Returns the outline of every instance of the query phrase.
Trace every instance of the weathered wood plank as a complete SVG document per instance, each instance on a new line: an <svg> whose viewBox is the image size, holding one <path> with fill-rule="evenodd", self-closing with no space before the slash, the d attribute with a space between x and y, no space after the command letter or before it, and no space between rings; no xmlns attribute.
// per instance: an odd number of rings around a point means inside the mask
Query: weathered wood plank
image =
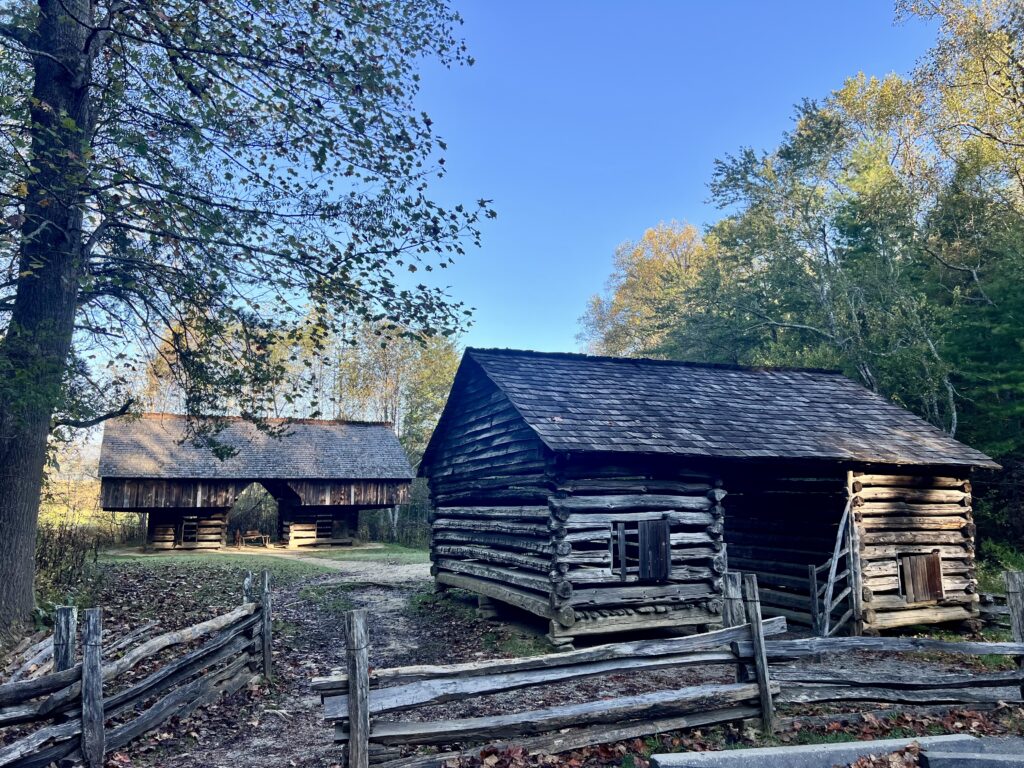
<svg viewBox="0 0 1024 768"><path fill-rule="evenodd" d="M486 746L455 752L443 752L435 754L409 757L381 764L378 768L433 768L450 760L465 757L478 757L484 749L499 750L513 746L525 749L530 754L556 754L598 744L606 744L652 734L662 733L719 723L732 722L757 716L759 710L755 707L734 707L725 709L699 713L678 717L663 718L608 726L593 726L586 728L575 728L543 736L517 739L513 742L492 742Z"/></svg>
<svg viewBox="0 0 1024 768"><path fill-rule="evenodd" d="M886 637L844 637L840 638L811 638L795 640L766 641L766 652L770 662L810 657L819 654L870 651L886 653L911 652L934 652L969 655L998 655L1009 656L1024 655L1024 642L956 642L936 640L927 638ZM736 652L743 656L752 655L753 649L748 641L739 641L735 647Z"/></svg>
<svg viewBox="0 0 1024 768"><path fill-rule="evenodd" d="M561 728L679 714L704 710L725 709L733 705L756 698L759 693L755 684L723 684L699 686L541 709L506 715L443 721L376 723L371 730L371 739L380 743L444 744L466 740L502 738L541 733ZM336 740L348 739L345 730L336 728Z"/></svg>
<svg viewBox="0 0 1024 768"><path fill-rule="evenodd" d="M644 659L662 656L677 656L692 653L701 653L727 647L731 642L749 637L749 630L743 624L697 635L674 638L640 640L601 645L579 650L515 659L501 659L446 665L410 666L376 670L371 673L371 682L400 684L453 677L484 676L593 663L613 660ZM347 675L313 678L312 688L317 691L344 691L347 687ZM772 636L786 632L786 621L780 617L763 620L763 635Z"/></svg>
<svg viewBox="0 0 1024 768"><path fill-rule="evenodd" d="M765 639L762 629L762 618L757 583L757 577L752 574L743 574L742 583L742 591L745 613L750 633L753 662L758 689L762 720L764 732L769 734L774 731L774 706L772 698L773 689L769 677L768 663L765 648Z"/></svg>
<svg viewBox="0 0 1024 768"><path fill-rule="evenodd" d="M1015 642L1024 644L1024 573L1016 572L1004 572L1004 582L1006 589L1006 600L1010 615L1010 622L1012 634ZM1018 669L1024 670L1024 654L1017 658ZM1024 699L1024 685L1020 690L1020 694Z"/></svg>

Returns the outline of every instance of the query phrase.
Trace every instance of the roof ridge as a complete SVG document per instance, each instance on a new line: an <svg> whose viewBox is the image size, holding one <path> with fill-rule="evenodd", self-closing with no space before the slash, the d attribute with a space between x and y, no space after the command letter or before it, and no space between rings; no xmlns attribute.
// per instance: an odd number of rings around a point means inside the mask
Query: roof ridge
<svg viewBox="0 0 1024 768"><path fill-rule="evenodd" d="M791 366L753 366L730 363L719 363L673 360L645 357L636 357L593 355L586 353L562 352L548 352L523 349L466 347L466 354L495 354L499 355L593 361L634 364L731 370L750 372L790 372L823 374L845 376L840 369Z"/></svg>

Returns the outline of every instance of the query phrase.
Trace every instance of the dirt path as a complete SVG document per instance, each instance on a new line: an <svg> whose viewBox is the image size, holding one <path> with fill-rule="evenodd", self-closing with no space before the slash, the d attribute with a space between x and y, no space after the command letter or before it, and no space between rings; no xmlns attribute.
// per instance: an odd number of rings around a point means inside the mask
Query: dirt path
<svg viewBox="0 0 1024 768"><path fill-rule="evenodd" d="M274 553L275 557L310 563L339 572L310 578L302 583L274 591L274 686L268 691L251 692L249 702L242 693L216 707L201 728L194 728L167 748L159 748L136 764L188 768L238 768L242 766L333 766L341 764L341 747L334 744L332 728L322 720L321 698L310 689L309 681L344 665L345 651L342 616L348 608L367 608L372 645L370 665L379 667L407 663L417 658L417 632L407 612L410 597L427 586L429 564L392 564L376 561L339 561L307 556Z"/></svg>
<svg viewBox="0 0 1024 768"><path fill-rule="evenodd" d="M254 554L264 557L272 557L279 558L341 572L349 581L362 583L395 584L425 582L430 579L430 563L403 563L388 561L385 557L380 560L340 560L312 555L306 555L296 551L270 548L265 550L243 550L245 554ZM219 551L225 554L238 554L234 551L227 549ZM373 546L364 546L360 548L372 552Z"/></svg>

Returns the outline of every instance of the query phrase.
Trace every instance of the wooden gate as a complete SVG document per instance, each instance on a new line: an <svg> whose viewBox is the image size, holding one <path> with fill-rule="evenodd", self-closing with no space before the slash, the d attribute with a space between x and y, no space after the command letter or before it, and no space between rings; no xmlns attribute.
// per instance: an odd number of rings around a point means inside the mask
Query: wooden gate
<svg viewBox="0 0 1024 768"><path fill-rule="evenodd" d="M835 634L853 619L855 608L854 593L855 575L853 569L853 522L851 513L852 496L846 504L839 523L832 555L829 560L820 565L808 565L813 626L814 633L822 637L829 637ZM824 575L824 582L819 578Z"/></svg>

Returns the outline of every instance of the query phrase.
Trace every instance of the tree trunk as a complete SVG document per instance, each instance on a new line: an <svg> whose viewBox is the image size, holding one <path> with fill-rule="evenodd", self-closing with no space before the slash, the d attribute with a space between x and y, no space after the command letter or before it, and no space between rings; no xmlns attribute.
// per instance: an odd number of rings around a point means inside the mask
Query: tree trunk
<svg viewBox="0 0 1024 768"><path fill-rule="evenodd" d="M19 249L19 278L7 333L0 343L0 531L0 635L10 635L33 610L34 553L41 487L51 418L60 401L72 341L77 298L83 271L83 214L87 151L93 127L89 103L90 62L86 50L89 28L93 26L93 9L89 0L40 0L38 24L29 46L38 51L33 60L34 85L31 112L31 156Z"/></svg>

